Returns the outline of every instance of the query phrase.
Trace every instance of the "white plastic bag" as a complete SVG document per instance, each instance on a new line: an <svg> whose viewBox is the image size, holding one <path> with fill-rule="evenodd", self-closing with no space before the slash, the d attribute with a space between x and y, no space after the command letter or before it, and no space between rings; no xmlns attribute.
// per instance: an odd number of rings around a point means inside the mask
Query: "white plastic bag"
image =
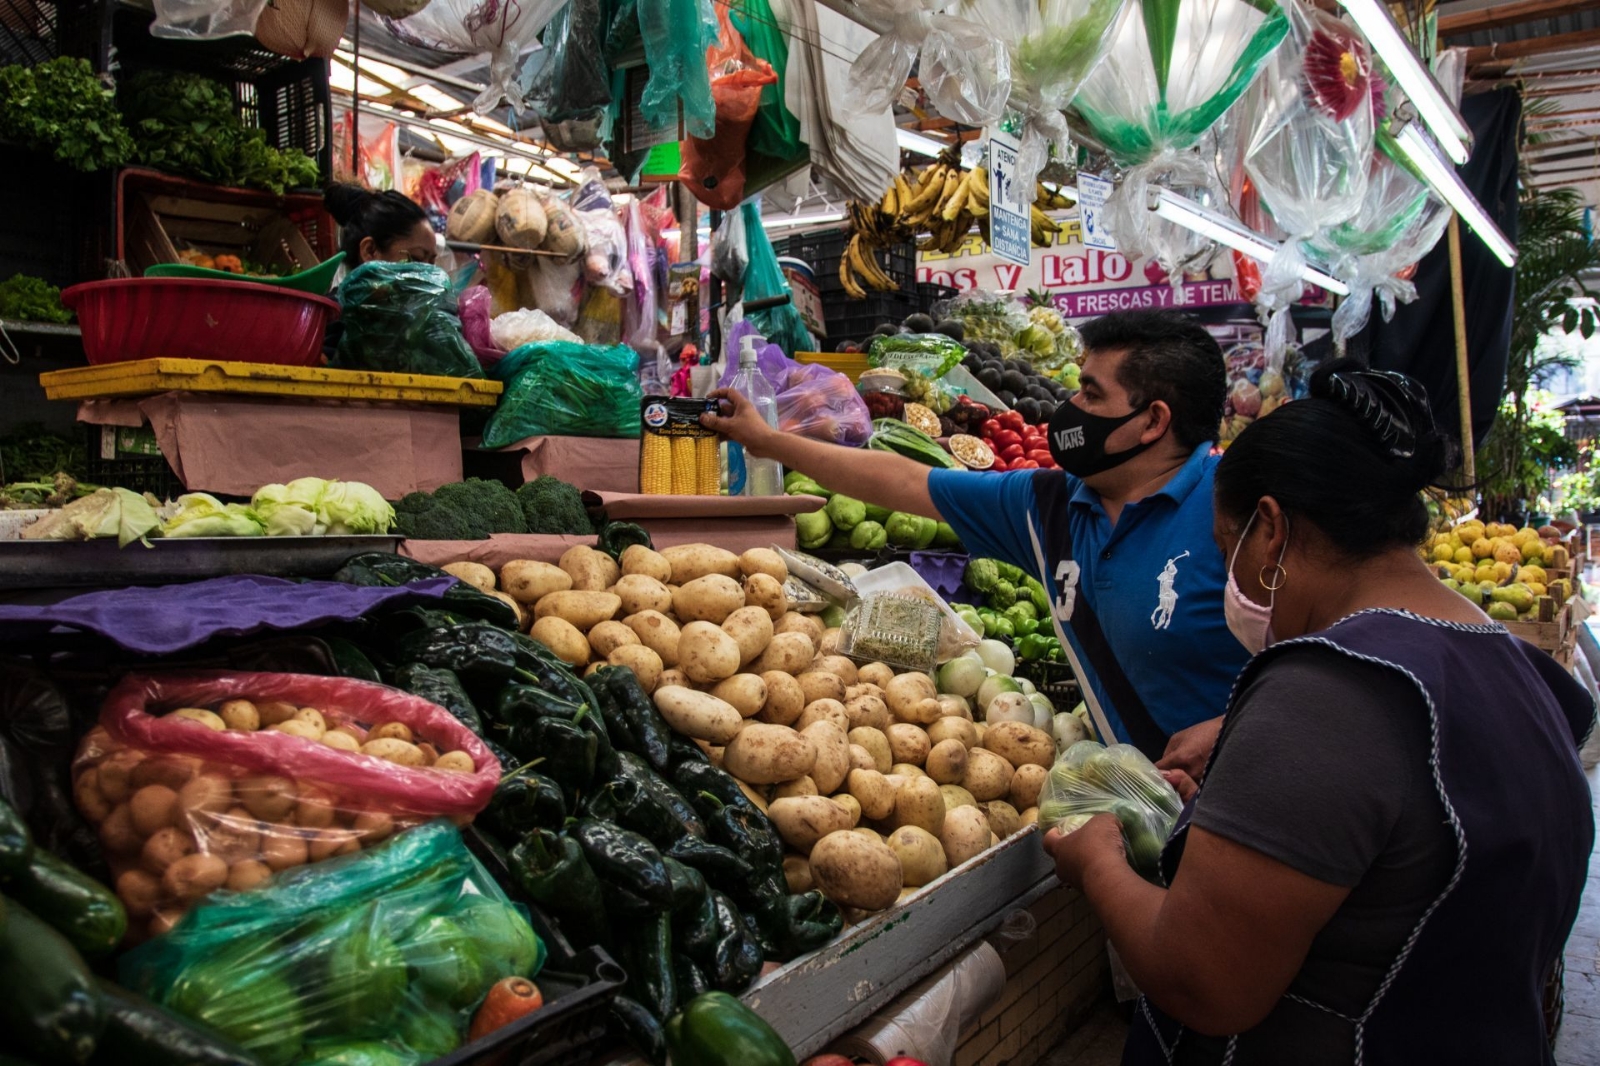
<svg viewBox="0 0 1600 1066"><path fill-rule="evenodd" d="M1183 806L1176 792L1145 755L1132 745L1118 744L1107 747L1087 739L1071 746L1053 765L1039 794L1039 825L1070 833L1099 813L1113 813L1123 830L1129 863L1145 879L1160 885L1159 856Z"/></svg>
<svg viewBox="0 0 1600 1066"><path fill-rule="evenodd" d="M179 39L211 39L235 35L253 35L261 14L269 0L154 0L156 17L150 32L155 37Z"/></svg>
<svg viewBox="0 0 1600 1066"><path fill-rule="evenodd" d="M525 309L504 313L492 319L490 325L490 335L495 345L503 351L509 352L526 344L557 340L581 343L581 337L562 326L542 310L529 310Z"/></svg>
<svg viewBox="0 0 1600 1066"><path fill-rule="evenodd" d="M404 19L383 18L386 26L405 43L429 50L463 55L490 54L488 86L474 101L474 109L480 114L489 114L504 101L520 111L524 105L523 90L516 76L518 62L565 0L433 0L425 9Z"/></svg>
<svg viewBox="0 0 1600 1066"><path fill-rule="evenodd" d="M890 29L861 51L852 64L848 82L850 106L859 114L872 114L892 108L916 64L920 83L941 114L966 125L983 126L996 121L1002 114L1011 89L1010 57L1006 45L983 25L969 19L943 14L944 0L859 0L857 6L868 20L890 23Z"/></svg>

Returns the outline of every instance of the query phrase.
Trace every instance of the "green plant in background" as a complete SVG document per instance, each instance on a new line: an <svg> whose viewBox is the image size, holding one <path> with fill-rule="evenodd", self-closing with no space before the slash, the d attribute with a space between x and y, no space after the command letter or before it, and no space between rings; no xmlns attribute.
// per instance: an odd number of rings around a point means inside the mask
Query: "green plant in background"
<svg viewBox="0 0 1600 1066"><path fill-rule="evenodd" d="M1577 449L1564 437L1564 421L1558 412L1540 409L1533 388L1549 370L1575 365L1571 354L1541 352L1540 340L1552 332L1579 333L1588 340L1600 326L1600 309L1581 277L1600 268L1600 245L1590 239L1584 228L1584 204L1576 190L1526 188L1518 205L1518 248L1511 338L1502 406L1480 452L1479 468L1487 513L1493 516L1534 508L1539 497L1550 488L1550 469L1575 463Z"/></svg>
<svg viewBox="0 0 1600 1066"><path fill-rule="evenodd" d="M32 321L63 324L71 321L73 313L61 304L59 288L33 276L18 273L0 283L0 318L16 321Z"/></svg>
<svg viewBox="0 0 1600 1066"><path fill-rule="evenodd" d="M123 165L132 156L133 142L116 109L111 91L102 83L86 60L62 57L29 67L20 65L0 67L0 137L31 150L48 153L58 162L82 171L95 171Z"/></svg>

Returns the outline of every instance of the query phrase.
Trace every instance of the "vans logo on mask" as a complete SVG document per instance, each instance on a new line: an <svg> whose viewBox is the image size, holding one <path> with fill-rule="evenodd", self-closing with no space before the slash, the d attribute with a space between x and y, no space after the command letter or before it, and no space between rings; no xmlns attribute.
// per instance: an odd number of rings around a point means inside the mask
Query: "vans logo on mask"
<svg viewBox="0 0 1600 1066"><path fill-rule="evenodd" d="M1074 449L1083 446L1085 442L1083 426L1072 426L1055 434L1055 446L1062 450Z"/></svg>

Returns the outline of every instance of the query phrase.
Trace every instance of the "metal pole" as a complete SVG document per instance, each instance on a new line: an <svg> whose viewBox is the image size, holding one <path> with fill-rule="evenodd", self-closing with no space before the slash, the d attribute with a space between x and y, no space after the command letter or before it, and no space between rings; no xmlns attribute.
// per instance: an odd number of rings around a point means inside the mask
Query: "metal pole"
<svg viewBox="0 0 1600 1066"><path fill-rule="evenodd" d="M1468 345L1466 330L1460 230L1458 217L1452 212L1448 233L1448 241L1455 337L1457 390L1461 430L1462 466L1467 484L1476 483L1476 476L1469 378Z"/></svg>
<svg viewBox="0 0 1600 1066"><path fill-rule="evenodd" d="M696 262L699 256L698 229L698 202L687 187L680 183L676 183L677 201L677 211L679 218L680 243L679 262ZM700 348L704 344L700 332L700 315L701 299L697 284L686 300L686 333L689 342Z"/></svg>
<svg viewBox="0 0 1600 1066"><path fill-rule="evenodd" d="M360 143L359 122L360 100L359 90L361 47L361 12L358 4L356 8L353 38L352 91L351 95L350 126L351 171L355 182L360 183L359 147Z"/></svg>

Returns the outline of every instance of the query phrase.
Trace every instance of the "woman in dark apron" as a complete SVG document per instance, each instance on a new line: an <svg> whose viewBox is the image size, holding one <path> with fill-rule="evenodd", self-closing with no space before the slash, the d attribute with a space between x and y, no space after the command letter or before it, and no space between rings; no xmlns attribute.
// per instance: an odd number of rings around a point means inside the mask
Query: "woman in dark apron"
<svg viewBox="0 0 1600 1066"><path fill-rule="evenodd" d="M1126 864L1116 820L1099 815L1076 833L1045 838L1062 880L1083 889L1143 993L1123 1059L1125 1066L1304 1066L1552 1063L1541 1012L1541 990L1576 917L1594 837L1591 798L1576 752L1596 719L1592 700L1550 657L1516 638L1439 580L1415 552L1428 527L1419 492L1446 472L1447 443L1434 429L1424 393L1409 379L1340 362L1320 369L1306 398L1254 423L1231 445L1215 475L1216 537L1231 565L1225 601L1230 629L1256 655L1239 678L1200 790L1185 778L1186 805L1162 858L1165 888L1143 882Z"/></svg>

